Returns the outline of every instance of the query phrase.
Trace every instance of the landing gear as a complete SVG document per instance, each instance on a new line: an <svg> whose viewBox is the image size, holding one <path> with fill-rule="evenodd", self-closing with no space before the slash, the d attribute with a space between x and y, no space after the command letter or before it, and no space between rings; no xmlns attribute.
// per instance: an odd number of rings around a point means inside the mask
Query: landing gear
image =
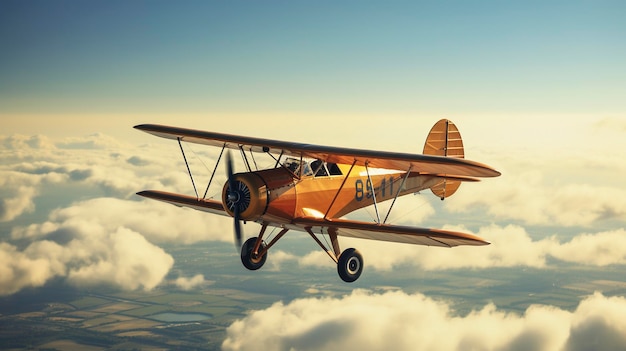
<svg viewBox="0 0 626 351"><path fill-rule="evenodd" d="M243 264L247 269L252 270L257 270L261 268L264 264L267 258L267 251L260 257L256 254L253 253L257 238L253 237L245 241L241 249L241 260ZM265 242L262 242L258 250L259 252L263 252L266 246Z"/></svg>
<svg viewBox="0 0 626 351"><path fill-rule="evenodd" d="M311 228L304 228L315 241L330 257L333 261L337 263L337 270L340 277L343 281L348 283L356 281L360 276L363 270L363 258L359 251L353 248L349 248L341 252L339 245L337 233L328 233L332 245L332 249L327 247L320 241Z"/></svg>
<svg viewBox="0 0 626 351"><path fill-rule="evenodd" d="M359 251L353 248L349 248L341 252L339 246L337 235L332 233L329 235L331 242L332 248L327 248L317 237L309 227L305 229L318 244L331 258L337 265L337 270L338 274L343 281L350 283L356 281L360 276L364 268L363 258ZM250 270L258 270L263 266L267 258L267 251L289 230L284 228L267 244L263 240L264 234L268 225L264 223L258 237L250 238L244 242L241 248L241 260L244 266Z"/></svg>
<svg viewBox="0 0 626 351"><path fill-rule="evenodd" d="M338 259L337 267L338 273L341 279L346 282L353 282L357 280L361 274L363 269L363 258L361 254L357 250L353 248L349 248L342 252Z"/></svg>

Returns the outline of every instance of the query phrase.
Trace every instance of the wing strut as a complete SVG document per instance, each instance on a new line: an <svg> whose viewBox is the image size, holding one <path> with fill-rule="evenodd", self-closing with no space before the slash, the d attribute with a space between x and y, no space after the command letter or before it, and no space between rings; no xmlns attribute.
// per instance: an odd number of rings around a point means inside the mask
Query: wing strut
<svg viewBox="0 0 626 351"><path fill-rule="evenodd" d="M269 151L267 152L270 156L276 160L276 164L274 168L277 168L280 163L280 161L284 153L284 150L281 150L281 152L278 158L274 157Z"/></svg>
<svg viewBox="0 0 626 351"><path fill-rule="evenodd" d="M396 201L408 177L409 176L412 169L412 166L410 166L399 187L397 192L396 193L385 218L382 224L386 223L387 220Z"/></svg>
<svg viewBox="0 0 626 351"><path fill-rule="evenodd" d="M196 196L197 199L199 199L199 196L190 168L182 146L181 139L182 138L178 137L177 140L181 151L191 180Z"/></svg>
<svg viewBox="0 0 626 351"><path fill-rule="evenodd" d="M372 181L370 175L368 165L369 162L365 162L365 167L368 178L368 182L369 182L371 188L375 211L377 219L377 223L379 224L381 223L377 203L375 192L376 192Z"/></svg>
<svg viewBox="0 0 626 351"><path fill-rule="evenodd" d="M326 212L323 219L327 219L327 217L339 194L343 188L357 161L355 158L351 166L342 183L334 197Z"/></svg>
<svg viewBox="0 0 626 351"><path fill-rule="evenodd" d="M258 167L256 160L254 156L254 153L252 152L252 148L250 148L249 152L255 166L255 169L257 172L259 168Z"/></svg>
<svg viewBox="0 0 626 351"><path fill-rule="evenodd" d="M239 148L246 167L248 171L248 172L252 172L252 170L250 164L243 148L243 145L239 145Z"/></svg>
<svg viewBox="0 0 626 351"><path fill-rule="evenodd" d="M218 158L214 169L212 174L211 175L210 179L204 194L203 199L207 199L206 198L208 191L218 167L219 164L224 151L226 147L226 142L222 148L222 149Z"/></svg>

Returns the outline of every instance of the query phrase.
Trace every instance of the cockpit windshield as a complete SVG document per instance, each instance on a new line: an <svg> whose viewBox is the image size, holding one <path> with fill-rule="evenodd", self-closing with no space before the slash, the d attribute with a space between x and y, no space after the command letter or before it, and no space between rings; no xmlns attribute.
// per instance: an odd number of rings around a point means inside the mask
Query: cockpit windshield
<svg viewBox="0 0 626 351"><path fill-rule="evenodd" d="M300 167L302 164L302 176L312 176L319 177L333 175L343 175L337 164L324 162L318 159L313 161L309 163L308 161L289 157L285 161L282 165L296 175L300 175Z"/></svg>

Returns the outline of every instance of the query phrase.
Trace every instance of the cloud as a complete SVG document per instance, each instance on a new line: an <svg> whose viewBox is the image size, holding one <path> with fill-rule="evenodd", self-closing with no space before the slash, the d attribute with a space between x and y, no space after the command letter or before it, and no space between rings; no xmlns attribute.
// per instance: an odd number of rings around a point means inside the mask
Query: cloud
<svg viewBox="0 0 626 351"><path fill-rule="evenodd" d="M8 150L12 150L16 151L28 149L54 149L55 146L52 140L45 136L41 135L28 136L22 135L14 135L10 136L0 136L0 145L3 145L4 148Z"/></svg>
<svg viewBox="0 0 626 351"><path fill-rule="evenodd" d="M553 246L550 250L550 255L562 261L599 266L605 266L615 264L626 264L626 230L622 229L609 231L593 234L582 234L573 238L568 242Z"/></svg>
<svg viewBox="0 0 626 351"><path fill-rule="evenodd" d="M222 345L222 350L255 350L261 348L275 350L331 350L346 349L369 350L518 350L550 351L555 350L614 350L626 348L626 320L622 317L626 311L626 300L622 297L606 297L597 293L582 300L574 312L569 312L552 306L532 305L521 315L499 310L492 303L465 315L458 315L447 302L434 300L420 294L411 295L398 291L379 294L358 290L351 294L338 298L309 298L297 299L287 304L279 302L263 310L252 311L245 318L235 321L227 330L227 337Z"/></svg>
<svg viewBox="0 0 626 351"><path fill-rule="evenodd" d="M55 277L62 277L72 284L79 286L90 286L102 284L112 284L126 290L144 289L149 290L160 284L173 265L173 257L150 241L188 244L206 240L232 241L232 222L228 219L188 209L183 209L153 201L133 201L110 198L97 198L73 204L67 208L57 209L50 213L48 220L43 223L14 227L10 237L26 246L22 251L10 243L2 243L0 257L0 295L7 295L28 287L39 287ZM191 278L181 278L174 283L185 290L204 282L204 277L196 276Z"/></svg>
<svg viewBox="0 0 626 351"><path fill-rule="evenodd" d="M102 284L113 284L128 290L134 290L138 289L151 290L159 284L172 267L174 259L162 249L150 243L140 234L125 228L119 228L118 230L105 237L104 243L93 247L93 252L86 255L79 254L79 263L75 268L73 263L68 272L68 280L76 285L87 286ZM91 247L81 242L82 248L75 247L76 250L84 250ZM69 255L76 252L71 242ZM105 245L110 247L105 249Z"/></svg>
<svg viewBox="0 0 626 351"><path fill-rule="evenodd" d="M22 136L0 137L0 142L8 147L0 152L0 195L2 195L0 203L0 218L5 221L13 220L23 213L35 210L35 196L46 196L47 188L59 185L63 187L79 186L83 195L102 196L102 195L126 198L133 196L137 191L147 189L166 189L174 192L185 193L193 192L184 164L177 168L171 167L182 162L179 154L163 152L162 148L149 146L149 152L156 152L158 157L147 158L142 155L148 151L148 147L136 147L118 142L112 138L101 135L95 135L84 138L74 138L68 141L57 142L58 147L45 137L26 137ZM216 177L215 185L208 196L217 194L223 179ZM71 202L71 193L67 192L68 199L62 202ZM204 177L199 177L198 182L200 187Z"/></svg>
<svg viewBox="0 0 626 351"><path fill-rule="evenodd" d="M36 188L21 186L12 189L12 194L0 200L0 222L12 220L26 212L33 212L35 204L32 200L36 193Z"/></svg>
<svg viewBox="0 0 626 351"><path fill-rule="evenodd" d="M160 283L173 265L174 259L158 247L148 242L143 236L126 228L121 227L110 233L97 225L85 222L76 222L71 225L67 225L48 228L53 230L45 240L33 240L23 251L8 243L0 243L0 295L9 295L27 287L39 287L55 277L63 277L76 286L91 286L103 284L112 284L123 289L134 290L139 289L150 290Z"/></svg>
<svg viewBox="0 0 626 351"><path fill-rule="evenodd" d="M56 277L76 286L110 284L128 290L151 289L161 283L173 264L173 258L157 245L161 243L191 244L196 242L213 240L233 242L232 220L141 198L133 194L142 189L161 189L183 193L192 189L184 165L177 169L171 167L181 163L180 154L163 152L162 148L151 145L139 147L126 145L104 135L97 134L83 138L75 138L54 142L44 137L0 137L0 144L6 147L0 151L0 222L16 221L10 228L10 235L4 232L0 250L0 295L11 294L27 287L40 287ZM19 217L26 213L34 213L39 219L46 213L37 213L38 199L51 196L61 207L51 211L45 222L17 225ZM198 277L183 278L177 282L181 289L203 283ZM147 152L156 152L157 158L140 156ZM170 150L177 151L176 145L172 143Z"/></svg>
<svg viewBox="0 0 626 351"><path fill-rule="evenodd" d="M181 208L151 200L136 201L112 198L97 198L75 203L68 207L55 210L50 213L48 221L23 227L15 227L11 234L14 240L36 237L42 238L52 234L51 228L73 227L78 223L93 223L106 230L113 231L121 226L140 233L151 241L161 243L193 244L197 242L214 240L228 242L233 241L232 219L205 213L186 208Z"/></svg>
<svg viewBox="0 0 626 351"><path fill-rule="evenodd" d="M542 172L535 170L518 173L510 172L497 179L490 179L481 184L475 184L473 191L460 192L454 196L453 200L446 202L446 208L450 211L456 213L465 213L477 209L486 209L490 217L505 220L519 220L531 225L589 226L600 220L615 220L626 221L626 190L615 187L574 182L570 183L565 182L555 183L557 179L545 180Z"/></svg>
<svg viewBox="0 0 626 351"><path fill-rule="evenodd" d="M38 287L43 285L49 280L56 276L64 274L65 269L64 265L55 260L50 260L49 257L42 257L32 253L33 249L21 251L16 247L7 243L0 242L0 296L12 294L26 287ZM48 246L47 243L40 243L36 246L43 247Z"/></svg>
<svg viewBox="0 0 626 351"><path fill-rule="evenodd" d="M32 176L15 172L0 170L0 194L2 198L0 200L0 222L10 221L25 213L34 211L35 207L34 198L37 194L40 181L40 177Z"/></svg>
<svg viewBox="0 0 626 351"><path fill-rule="evenodd" d="M100 133L96 133L83 137L79 137L67 138L62 141L56 142L55 146L60 149L79 150L113 149L121 147L125 144L114 138L104 134Z"/></svg>
<svg viewBox="0 0 626 351"><path fill-rule="evenodd" d="M610 117L606 117L596 122L593 126L596 130L602 131L622 133L626 132L626 119L622 118Z"/></svg>
<svg viewBox="0 0 626 351"><path fill-rule="evenodd" d="M190 278L184 277L179 277L175 280L173 281L174 285L183 290L190 290L205 283L206 282L203 274L198 274Z"/></svg>
<svg viewBox="0 0 626 351"><path fill-rule="evenodd" d="M357 239L340 238L341 248L355 247L363 254L367 269L386 272L398 267L417 267L421 270L476 269L515 267L549 268L548 259L552 258L564 262L590 266L626 265L626 231L622 229L591 234L581 234L566 241L560 241L555 235L534 241L524 228L516 225L499 226L490 225L481 228L476 234L491 242L491 245L478 247L462 246L451 248L428 247ZM320 249L299 257L288 257L302 266L334 268L335 264ZM447 229L469 232L466 228L459 227L447 227ZM287 257L281 257L281 262L288 262ZM273 261L271 251L267 263Z"/></svg>

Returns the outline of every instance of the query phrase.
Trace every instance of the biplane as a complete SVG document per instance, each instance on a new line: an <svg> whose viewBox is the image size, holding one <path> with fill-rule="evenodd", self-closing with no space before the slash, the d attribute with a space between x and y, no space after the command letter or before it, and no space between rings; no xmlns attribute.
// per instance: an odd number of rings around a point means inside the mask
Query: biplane
<svg viewBox="0 0 626 351"><path fill-rule="evenodd" d="M497 177L501 173L486 165L465 159L461 135L453 122L444 119L437 122L428 134L422 154L415 154L333 147L250 137L150 124L136 125L136 129L178 142L195 192L195 196L152 190L140 191L138 195L172 204L233 218L236 245L240 250L242 263L248 270L257 270L263 266L268 256L268 251L290 230L308 233L337 265L337 272L343 281L352 282L358 279L364 267L363 256L355 248L340 249L338 237L348 237L431 246L450 247L462 245L488 245L487 241L474 235L452 231L391 224L387 223L394 204L399 197L429 189L442 200L454 194L462 182L475 182L480 177ZM203 196L198 193L182 142L202 144L222 148ZM224 159L227 178L221 192L221 199L207 198L207 194L220 163ZM377 219L371 222L346 219L344 215L372 205ZM242 242L241 220L260 223L259 235ZM246 171L235 173L231 153L231 149L241 154ZM264 169L257 169L256 158L260 153L271 157L270 166ZM279 231L268 243L265 239L267 227L276 227ZM379 204L385 201L392 201L385 214L379 208Z"/></svg>

